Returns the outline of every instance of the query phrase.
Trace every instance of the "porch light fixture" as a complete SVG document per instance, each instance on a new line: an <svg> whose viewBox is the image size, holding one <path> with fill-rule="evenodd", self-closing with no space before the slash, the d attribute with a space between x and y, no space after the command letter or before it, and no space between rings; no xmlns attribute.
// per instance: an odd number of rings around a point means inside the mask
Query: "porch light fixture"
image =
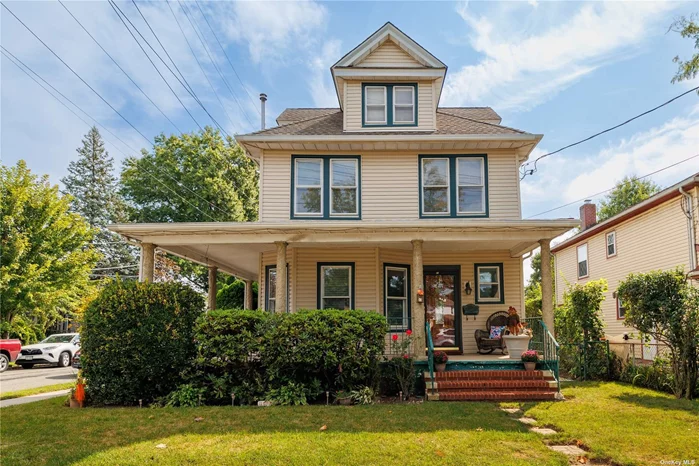
<svg viewBox="0 0 699 466"><path fill-rule="evenodd" d="M424 301L424 291L420 286L417 291L417 302L418 304L422 304Z"/></svg>
<svg viewBox="0 0 699 466"><path fill-rule="evenodd" d="M472 287L470 281L466 281L464 284L464 291L466 295L471 295L473 290L472 291Z"/></svg>

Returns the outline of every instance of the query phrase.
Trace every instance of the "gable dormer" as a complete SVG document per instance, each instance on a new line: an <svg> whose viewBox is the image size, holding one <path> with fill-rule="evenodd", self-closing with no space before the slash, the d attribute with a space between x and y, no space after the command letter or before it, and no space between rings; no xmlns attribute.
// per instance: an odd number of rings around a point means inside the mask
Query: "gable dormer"
<svg viewBox="0 0 699 466"><path fill-rule="evenodd" d="M330 67L343 116L343 131L350 132L423 131L427 132L436 131L436 112L447 68L445 64L389 22Z"/></svg>

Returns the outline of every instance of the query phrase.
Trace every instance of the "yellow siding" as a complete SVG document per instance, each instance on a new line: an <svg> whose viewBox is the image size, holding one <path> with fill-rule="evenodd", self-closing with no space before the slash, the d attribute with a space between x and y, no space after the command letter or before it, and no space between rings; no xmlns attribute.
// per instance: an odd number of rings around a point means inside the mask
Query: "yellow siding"
<svg viewBox="0 0 699 466"><path fill-rule="evenodd" d="M290 259L289 270L289 277L297 277L292 282L291 287L294 298L290 298L292 310L317 307L317 262L355 262L355 308L376 311L383 314L383 263L411 265L413 253L408 249L392 249L371 247L357 248L303 248L288 253L289 257L296 257L295 262ZM521 263L520 259L510 257L508 251L447 251L443 252L426 250L424 254L424 265L434 265L461 266L461 275L458 287L461 293L461 305L475 302L475 294L466 295L463 289L463 283L469 280L474 287L474 263L503 263L503 271L505 304L480 304L480 313L475 320L461 316L464 353L472 353L477 350L473 336L475 329L484 329L486 319L493 313L514 306L520 311L523 307L522 296ZM265 265L275 264L275 253L271 251L262 255L261 274L263 278ZM260 281L260 302L264 304L264 280ZM429 243L424 247L429 250Z"/></svg>
<svg viewBox="0 0 699 466"><path fill-rule="evenodd" d="M346 87L343 106L346 131L364 131L371 130L371 128L362 127L362 85L361 81L348 81ZM431 81L419 81L418 86L418 126L404 129L412 131L419 130L434 130L436 116L433 95L434 90ZM386 127L382 127L377 130L385 131ZM400 129L393 129L397 131Z"/></svg>
<svg viewBox="0 0 699 466"><path fill-rule="evenodd" d="M402 68L425 67L391 40L387 40L360 62L354 65L356 67L376 67L380 68L391 67Z"/></svg>
<svg viewBox="0 0 699 466"><path fill-rule="evenodd" d="M589 278L577 280L577 267L576 250L578 245L574 245L556 253L557 284L556 295L557 303L562 303L562 296L567 283L585 282L604 278L608 281L609 289L602 305L602 309L608 336L615 336L632 330L624 326L623 321L616 318L616 301L612 294L623 280L631 273L673 269L678 266L688 270L689 264L689 247L687 231L687 221L680 208L680 198L676 197L644 213L615 226L600 232L586 240L588 247ZM606 233L616 230L617 256L606 258Z"/></svg>
<svg viewBox="0 0 699 466"><path fill-rule="evenodd" d="M419 219L418 152L371 152L366 154L361 154L362 206L362 220L394 220ZM520 204L517 190L518 174L516 156L511 153L488 154L489 206L490 218L499 219L521 219ZM291 153L266 152L263 159L264 167L264 182L261 193L261 221L288 221L290 217ZM346 153L342 155L354 155L358 153Z"/></svg>

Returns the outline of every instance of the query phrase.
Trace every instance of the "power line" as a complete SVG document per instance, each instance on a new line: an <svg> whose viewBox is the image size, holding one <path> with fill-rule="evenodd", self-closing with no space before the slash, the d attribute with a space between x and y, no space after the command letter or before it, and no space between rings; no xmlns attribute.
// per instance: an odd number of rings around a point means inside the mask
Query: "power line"
<svg viewBox="0 0 699 466"><path fill-rule="evenodd" d="M613 187L591 195L586 196L582 198L560 206L541 212L531 216L527 217L528 219L536 217L571 205L576 204L582 201L593 198L611 191L615 188ZM690 157L661 168L655 171L642 176L636 178L639 180L646 178L663 171L693 159L699 157L699 154L696 154Z"/></svg>
<svg viewBox="0 0 699 466"><path fill-rule="evenodd" d="M542 155L538 157L532 162L525 163L522 167L522 175L520 180L524 179L527 175L531 175L537 171L537 165L538 161L574 146L581 144L608 132L612 131L633 121L639 118L655 111L665 106L686 95L699 90L699 86L680 94L665 102L651 109L637 115L621 123L594 134L586 138L563 147L554 151ZM527 170L526 167L533 163L533 169Z"/></svg>

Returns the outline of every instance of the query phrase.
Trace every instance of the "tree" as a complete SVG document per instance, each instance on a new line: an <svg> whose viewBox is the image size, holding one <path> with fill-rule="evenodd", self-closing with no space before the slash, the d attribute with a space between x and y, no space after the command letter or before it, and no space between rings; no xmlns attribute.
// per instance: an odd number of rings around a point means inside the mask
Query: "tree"
<svg viewBox="0 0 699 466"><path fill-rule="evenodd" d="M643 335L652 337L658 342L668 348L673 372L673 391L677 397L693 398L696 391L699 375L697 364L699 357L699 291L688 282L683 271L679 269L668 271L655 271L647 273L630 274L619 286L617 292L626 305L625 324L634 327Z"/></svg>
<svg viewBox="0 0 699 466"><path fill-rule="evenodd" d="M674 83L695 79L699 73L699 14L694 13L688 18L683 16L675 20L671 26L670 29L680 34L681 38L688 38L694 40L694 46L697 51L689 60L683 60L678 56L674 57L673 62L678 63L678 70L671 82Z"/></svg>
<svg viewBox="0 0 699 466"><path fill-rule="evenodd" d="M208 127L204 131L167 136L163 134L156 137L153 152L143 149L141 158L132 157L125 160L121 175L122 193L130 208L130 220L138 222L237 222L257 220L258 211L258 172L255 164L230 137L224 139L218 131ZM181 269L181 274L202 290L208 290L207 272L205 268L179 258L172 258Z"/></svg>
<svg viewBox="0 0 699 466"><path fill-rule="evenodd" d="M530 265L532 269L528 284L525 289L525 312L527 317L542 316L542 302L541 279L541 253L538 252L531 257ZM554 290L554 295L553 299L555 302L555 279L552 273L552 290ZM552 254L551 259L551 270L554 271L554 258Z"/></svg>
<svg viewBox="0 0 699 466"><path fill-rule="evenodd" d="M660 191L660 187L650 180L642 180L635 176L625 177L617 183L611 192L601 202L597 217L599 222L603 221L645 200Z"/></svg>
<svg viewBox="0 0 699 466"><path fill-rule="evenodd" d="M234 279L220 287L217 292L217 307L220 309L244 309L245 303L245 282L238 279ZM253 299L253 309L257 309L258 285L257 281L252 283Z"/></svg>
<svg viewBox="0 0 699 466"><path fill-rule="evenodd" d="M69 175L62 179L67 193L72 195L71 210L83 216L96 233L93 243L94 247L101 253L102 257L97 264L98 271L94 276L108 276L133 274L137 268L125 269L124 267L136 264L134 248L130 246L117 235L106 228L108 224L126 221L125 205L118 192L117 180L113 175L113 160L105 149L103 140L97 128L93 126L82 140L82 147L77 149L78 159L70 162L68 169Z"/></svg>
<svg viewBox="0 0 699 466"><path fill-rule="evenodd" d="M70 212L71 196L60 196L57 186L50 186L47 175L40 178L31 174L24 161L19 161L15 167L0 167L0 245L2 252L0 260L0 324L4 337L14 332L13 323L29 325L34 336L40 338L47 327L59 320L66 317L83 304L81 300L90 290L89 274L99 258L99 253L90 246L94 232L80 215Z"/></svg>

